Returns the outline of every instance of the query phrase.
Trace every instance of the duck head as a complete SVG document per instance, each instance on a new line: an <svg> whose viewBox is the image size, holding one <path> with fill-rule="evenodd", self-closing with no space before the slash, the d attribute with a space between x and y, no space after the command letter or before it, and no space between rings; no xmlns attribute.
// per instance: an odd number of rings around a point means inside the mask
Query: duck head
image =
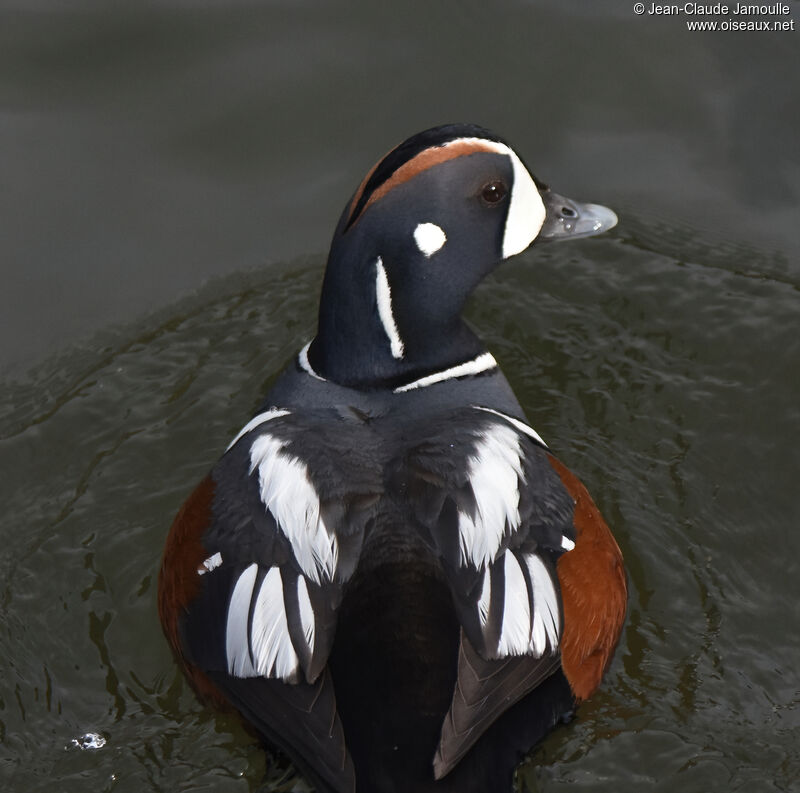
<svg viewBox="0 0 800 793"><path fill-rule="evenodd" d="M322 288L317 335L308 349L308 362L318 375L342 385L358 388L390 388L463 363L485 352L482 344L460 317L467 299L479 282L501 262L539 241L572 239L600 233L616 225L616 214L602 206L571 201L555 193L536 179L508 143L489 131L473 125L457 124L433 128L411 137L380 160L367 175L344 210L334 234Z"/></svg>

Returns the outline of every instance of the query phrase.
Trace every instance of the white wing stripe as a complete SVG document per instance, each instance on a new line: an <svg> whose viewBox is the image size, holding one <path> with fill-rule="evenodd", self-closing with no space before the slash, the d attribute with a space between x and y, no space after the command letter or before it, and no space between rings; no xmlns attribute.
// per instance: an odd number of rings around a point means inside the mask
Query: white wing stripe
<svg viewBox="0 0 800 793"><path fill-rule="evenodd" d="M248 621L251 599L258 569L258 565L253 563L241 573L234 588L229 604L226 625L226 651L229 674L238 677L249 677L256 676L256 672L251 662L248 638Z"/></svg>
<svg viewBox="0 0 800 793"><path fill-rule="evenodd" d="M491 599L491 570L488 565L484 570L483 575L483 581L481 593L477 605L479 621L482 629L486 627L488 621Z"/></svg>
<svg viewBox="0 0 800 793"><path fill-rule="evenodd" d="M310 651L313 656L315 640L315 618L307 587L306 581L303 576L298 576L297 581L297 590L299 613L300 621L304 637Z"/></svg>
<svg viewBox="0 0 800 793"><path fill-rule="evenodd" d="M551 576L547 568L540 558L534 554L527 554L524 558L531 580L535 614L532 629L532 649L537 656L541 656L546 650L545 637L552 650L558 647L560 622L558 600Z"/></svg>
<svg viewBox="0 0 800 793"><path fill-rule="evenodd" d="M504 558L505 593L502 628L498 647L498 657L527 654L530 649L530 636L531 624L530 605L528 591L524 576L517 559L511 551L505 551Z"/></svg>
<svg viewBox="0 0 800 793"><path fill-rule="evenodd" d="M279 568L273 566L266 575L259 591L254 610L251 637L256 671L258 675L288 680L297 674L299 662L289 635L283 595L283 585Z"/></svg>

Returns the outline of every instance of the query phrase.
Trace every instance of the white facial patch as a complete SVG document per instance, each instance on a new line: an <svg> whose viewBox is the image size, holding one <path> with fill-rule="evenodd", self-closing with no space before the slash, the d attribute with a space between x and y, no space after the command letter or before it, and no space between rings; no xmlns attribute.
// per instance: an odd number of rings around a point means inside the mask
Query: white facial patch
<svg viewBox="0 0 800 793"><path fill-rule="evenodd" d="M265 433L253 442L250 453L250 474L258 468L260 495L264 506L273 516L279 529L289 540L296 559L304 574L314 583L320 583L321 578L333 579L338 559L338 543L334 534L329 531L321 517L319 497L310 481L306 465L296 457L283 451L287 443Z"/></svg>
<svg viewBox="0 0 800 793"><path fill-rule="evenodd" d="M467 475L475 497L475 513L474 518L463 512L459 512L459 539L462 563L473 563L476 567L491 564L507 531L514 531L520 525L519 502L519 480L522 475L519 437L511 428L495 424L483 432L476 445L474 454L468 458Z"/></svg>
<svg viewBox="0 0 800 793"><path fill-rule="evenodd" d="M514 181L511 192L503 240L503 257L508 258L526 249L537 236L545 220L546 210L537 186L517 155L508 148L508 154L513 164Z"/></svg>
<svg viewBox="0 0 800 793"><path fill-rule="evenodd" d="M446 144L450 145L464 141L479 143L485 149L491 149L510 158L513 170L513 182L511 189L502 247L502 254L504 259L519 253L527 248L537 236L544 222L546 214L545 206L535 182L515 152L505 144L480 138L460 138Z"/></svg>
<svg viewBox="0 0 800 793"><path fill-rule="evenodd" d="M379 315L382 325L390 343L391 354L396 360L404 357L404 345L399 333L393 314L391 295L391 291L386 272L380 257L376 261L376 296Z"/></svg>
<svg viewBox="0 0 800 793"><path fill-rule="evenodd" d="M442 228L435 224L427 222L417 225L414 231L414 239L420 251L428 258L441 249L447 241L446 235Z"/></svg>

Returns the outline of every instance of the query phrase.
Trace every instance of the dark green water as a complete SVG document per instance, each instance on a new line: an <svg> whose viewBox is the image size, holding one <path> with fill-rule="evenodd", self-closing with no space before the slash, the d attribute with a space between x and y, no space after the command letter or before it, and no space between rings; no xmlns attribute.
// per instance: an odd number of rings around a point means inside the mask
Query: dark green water
<svg viewBox="0 0 800 793"><path fill-rule="evenodd" d="M621 225L604 238L532 249L500 268L476 293L468 314L507 374L535 428L587 485L618 537L630 576L629 617L615 661L598 696L581 708L576 721L552 734L519 772L522 791L800 791L800 432L800 168L796 143L797 39L691 38L671 20L635 20L626 3L599 4L583 17L569 5L509 5L502 20L466 3L463 17L410 5L408 17L362 5L346 20L331 6L176 4L133 13L82 8L70 16L0 8L11 49L0 82L12 189L3 200L6 298L3 361L15 370L0 385L0 788L12 791L304 791L288 768L262 752L232 718L204 711L182 681L162 637L155 613L156 574L166 530L178 506L252 412L282 366L313 332L325 246L339 209L374 158L404 135L443 118L472 118L504 131L555 188L618 208ZM54 130L70 133L37 172L23 154ZM73 742L94 732L104 746L80 750ZM107 37L109 52L85 48L95 33ZM39 294L15 291L23 275L41 287ZM193 296L175 297L210 276L216 276ZM180 119L172 104L191 85ZM69 214L69 188L81 199Z"/></svg>
<svg viewBox="0 0 800 793"><path fill-rule="evenodd" d="M798 687L796 479L797 371L788 364L800 358L797 328L798 290L784 282L660 253L639 241L636 223L623 224L607 239L530 251L504 267L479 290L469 312L508 373L533 423L557 453L582 475L616 532L626 558L631 584L630 616L611 672L599 696L582 708L577 722L553 735L521 773L531 790L791 790L800 770ZM89 781L102 790L255 790L266 761L231 719L211 716L195 703L172 663L155 618L155 574L167 523L191 487L255 407L271 378L311 331L321 264L318 258L216 283L195 298L104 341L102 349L67 354L36 371L28 384L4 390L2 464L9 495L4 514L2 706L3 773L18 791L84 789ZM103 749L80 751L69 743L89 731L108 739ZM642 227L641 236L666 232Z"/></svg>

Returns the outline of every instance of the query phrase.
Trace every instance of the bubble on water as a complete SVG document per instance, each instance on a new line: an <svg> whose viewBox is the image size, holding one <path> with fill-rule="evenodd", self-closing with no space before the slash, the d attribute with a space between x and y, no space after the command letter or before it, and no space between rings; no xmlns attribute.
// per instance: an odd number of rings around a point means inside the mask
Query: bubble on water
<svg viewBox="0 0 800 793"><path fill-rule="evenodd" d="M94 750L102 748L106 743L106 739L101 735L97 733L87 733L77 738L73 738L71 742L72 746L85 750L89 749Z"/></svg>

